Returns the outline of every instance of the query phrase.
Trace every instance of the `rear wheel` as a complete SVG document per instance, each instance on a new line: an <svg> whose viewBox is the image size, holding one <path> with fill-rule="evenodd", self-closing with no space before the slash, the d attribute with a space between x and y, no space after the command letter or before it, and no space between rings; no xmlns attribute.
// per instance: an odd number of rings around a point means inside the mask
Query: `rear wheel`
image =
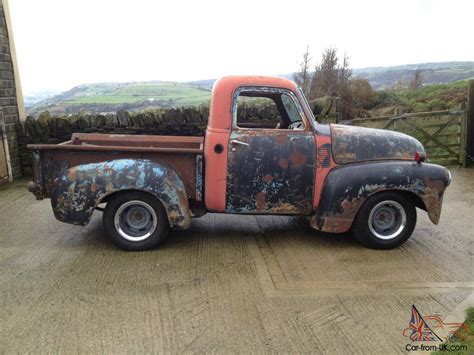
<svg viewBox="0 0 474 355"><path fill-rule="evenodd" d="M372 197L363 204L356 217L352 230L357 241L368 247L376 249L389 249L394 248L404 243L411 235L415 227L417 218L415 203L407 196L399 193L391 192L383 192Z"/></svg>
<svg viewBox="0 0 474 355"><path fill-rule="evenodd" d="M115 245L124 250L132 250L137 251L150 249L155 247L162 243L166 238L169 228L166 212L161 202L155 197L147 193L138 191L131 191L122 193L114 197L108 202L103 215L103 222L105 230Z"/></svg>

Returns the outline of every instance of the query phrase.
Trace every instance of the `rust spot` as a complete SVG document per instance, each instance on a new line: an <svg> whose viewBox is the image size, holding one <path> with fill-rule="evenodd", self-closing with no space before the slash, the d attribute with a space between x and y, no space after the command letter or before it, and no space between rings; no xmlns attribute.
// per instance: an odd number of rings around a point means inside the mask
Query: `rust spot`
<svg viewBox="0 0 474 355"><path fill-rule="evenodd" d="M441 192L444 191L445 187L445 182L441 180L431 180L430 178L426 177L423 180L426 186L433 189L437 190Z"/></svg>
<svg viewBox="0 0 474 355"><path fill-rule="evenodd" d="M280 158L279 161L279 166L284 169L287 169L288 167L288 159Z"/></svg>
<svg viewBox="0 0 474 355"><path fill-rule="evenodd" d="M293 166L302 166L305 162L306 159L305 158L304 154L303 154L299 151L295 151L290 154L289 159Z"/></svg>
<svg viewBox="0 0 474 355"><path fill-rule="evenodd" d="M264 210L266 206L266 194L263 192L258 192L256 196L256 204L257 210Z"/></svg>
<svg viewBox="0 0 474 355"><path fill-rule="evenodd" d="M346 231L351 227L353 219L351 218L345 218L338 216L325 217L322 227L317 227L313 218L311 219L310 223L312 227L320 230L325 232L334 233L342 233Z"/></svg>
<svg viewBox="0 0 474 355"><path fill-rule="evenodd" d="M341 205L343 210L343 215L346 214L350 216L352 214L356 212L357 212L358 209L360 204L360 199L354 198L352 199L348 199L343 201Z"/></svg>
<svg viewBox="0 0 474 355"><path fill-rule="evenodd" d="M298 208L293 205L289 203L283 203L270 209L268 210L272 213L277 214L296 214L300 212Z"/></svg>
<svg viewBox="0 0 474 355"><path fill-rule="evenodd" d="M271 174L266 174L263 178L262 180L266 183L268 183L272 181L273 180L273 176L269 175Z"/></svg>
<svg viewBox="0 0 474 355"><path fill-rule="evenodd" d="M285 134L279 134L274 138L276 139L276 143L279 144L284 144L287 140L287 135Z"/></svg>

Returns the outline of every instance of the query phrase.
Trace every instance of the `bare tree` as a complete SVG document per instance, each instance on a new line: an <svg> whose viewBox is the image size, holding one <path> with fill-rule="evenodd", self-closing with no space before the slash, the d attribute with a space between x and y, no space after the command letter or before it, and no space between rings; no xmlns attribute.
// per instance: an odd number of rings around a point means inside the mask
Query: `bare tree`
<svg viewBox="0 0 474 355"><path fill-rule="evenodd" d="M321 61L316 67L312 80L310 94L309 93L310 98L316 98L328 95L337 95L341 98L340 103L340 110L344 118L349 119L353 117L352 110L352 94L350 86L350 79L352 75L352 71L349 67L349 58L345 54L341 62L337 55L337 49L334 47L330 47L323 50Z"/></svg>
<svg viewBox="0 0 474 355"><path fill-rule="evenodd" d="M311 58L309 50L309 46L307 46L304 54L303 55L302 61L300 64L300 71L293 74L293 78L296 83L300 86L303 91L305 95L309 95L312 76L310 67L311 63Z"/></svg>
<svg viewBox="0 0 474 355"><path fill-rule="evenodd" d="M416 89L420 87L421 87L423 79L422 77L422 73L420 69L415 70L415 71L413 79L410 84L410 88L412 89Z"/></svg>
<svg viewBox="0 0 474 355"><path fill-rule="evenodd" d="M331 93L337 90L338 82L338 66L337 49L333 47L329 47L324 50L322 54L321 62L316 66L311 85L310 97L314 98L321 97L327 95L331 95Z"/></svg>

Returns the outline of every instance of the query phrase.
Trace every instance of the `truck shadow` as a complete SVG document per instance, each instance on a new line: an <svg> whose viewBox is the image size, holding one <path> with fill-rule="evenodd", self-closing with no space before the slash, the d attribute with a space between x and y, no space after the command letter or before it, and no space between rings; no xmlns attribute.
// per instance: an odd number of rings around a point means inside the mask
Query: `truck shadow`
<svg viewBox="0 0 474 355"><path fill-rule="evenodd" d="M361 248L349 232L340 234L320 232L311 228L307 219L300 216L268 216L213 214L208 214L200 218L196 218L192 220L190 228L186 230L170 230L167 240L158 249L192 248L196 243L213 243L224 246L228 244L236 245L261 238L267 239L271 243L295 243L311 247L332 249L337 248ZM95 248L106 249L116 249L107 236L100 218L93 219L83 234L83 238L74 238L74 245L88 245Z"/></svg>
<svg viewBox="0 0 474 355"><path fill-rule="evenodd" d="M270 242L282 242L291 240L294 244L296 242L309 243L317 247L337 247L341 248L348 247L359 247L359 245L352 237L350 232L338 234L321 232L313 229L309 226L309 222L305 217L297 216L262 216L215 214L208 214L208 215L192 220L191 226L188 230L182 231L171 230L167 241L162 248L173 247L182 244L190 243L197 238L204 241L214 241L223 243L235 241L237 238L243 241L251 239L266 238Z"/></svg>

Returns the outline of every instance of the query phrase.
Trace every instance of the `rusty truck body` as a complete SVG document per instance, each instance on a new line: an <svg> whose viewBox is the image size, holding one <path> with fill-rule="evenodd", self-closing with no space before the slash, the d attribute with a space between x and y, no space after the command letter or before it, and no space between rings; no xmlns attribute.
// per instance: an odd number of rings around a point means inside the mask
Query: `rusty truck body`
<svg viewBox="0 0 474 355"><path fill-rule="evenodd" d="M334 124L321 124L316 121L303 93L294 82L281 78L249 76L224 77L214 84L207 130L203 137L88 134L74 134L71 140L57 145L31 145L34 164L34 179L28 188L39 199L50 198L55 217L60 221L80 225L87 225L96 209L102 210L105 230L118 247L128 250L145 250L156 246L164 240L169 229L187 229L191 219L207 213L305 215L315 230L337 233L352 231L358 241L371 248L384 249L396 247L410 238L416 223L416 207L426 211L434 225L439 221L443 195L452 177L445 167L426 163L424 147L414 138L397 132ZM252 101L268 101L277 113L273 121L266 118L264 110L250 121L240 114L241 107Z"/></svg>

